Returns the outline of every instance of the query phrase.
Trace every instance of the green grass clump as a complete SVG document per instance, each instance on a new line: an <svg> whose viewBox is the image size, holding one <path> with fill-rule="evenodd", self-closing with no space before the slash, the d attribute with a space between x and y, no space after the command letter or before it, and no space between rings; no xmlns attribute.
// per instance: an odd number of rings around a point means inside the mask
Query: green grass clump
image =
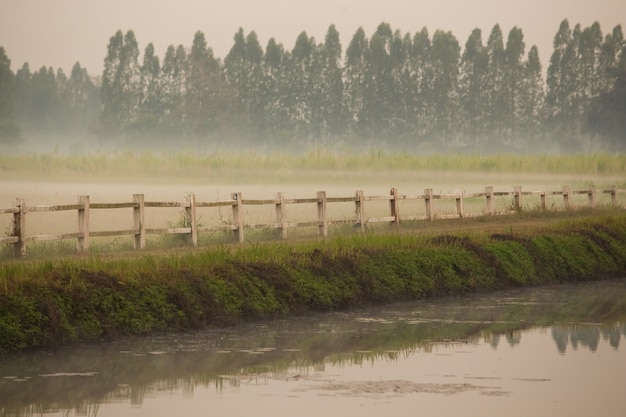
<svg viewBox="0 0 626 417"><path fill-rule="evenodd" d="M499 236L498 239L485 245L485 250L493 255L500 270L499 274L502 279L509 280L512 284L523 285L534 284L538 282L538 278L533 260L528 250L522 242L511 239L500 240Z"/></svg>

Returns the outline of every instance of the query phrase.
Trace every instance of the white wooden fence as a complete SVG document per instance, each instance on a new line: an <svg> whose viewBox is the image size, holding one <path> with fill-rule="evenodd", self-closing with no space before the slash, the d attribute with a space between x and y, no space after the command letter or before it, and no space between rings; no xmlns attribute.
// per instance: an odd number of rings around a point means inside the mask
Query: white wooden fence
<svg viewBox="0 0 626 417"><path fill-rule="evenodd" d="M281 193L277 193L274 199L244 199L241 193L231 193L231 199L220 201L197 202L194 194L188 194L185 201L163 202L144 201L144 194L134 194L132 201L119 203L91 203L88 195L79 195L77 204L27 206L25 199L16 199L14 207L0 209L0 214L8 214L13 216L11 229L7 237L0 238L0 244L13 245L15 257L25 256L27 243L32 242L71 239L76 239L77 252L81 253L89 251L90 237L133 236L135 249L144 249L147 234L181 234L186 236L190 245L198 246L198 233L221 231L234 233L238 242L243 243L245 239L245 231L251 229L276 229L285 240L289 228L316 227L320 236L327 236L329 225L352 224L363 232L367 224L386 222L399 227L401 221L430 220L500 214L495 212L495 198L512 197L510 213L522 209L522 197L527 196L539 196L539 209L546 210L546 200L548 196L562 196L562 209L566 210L573 207L571 198L576 195L587 195L585 204L594 208L597 194L610 195L610 205L618 206L618 194L626 193L626 189L613 188L602 190L589 189L572 190L567 185L556 191L522 191L522 186L517 186L511 191L495 191L491 185L478 193L466 193L459 191L449 194L434 194L432 188L425 189L423 194L401 194L393 187L388 195L367 196L359 189L354 196L342 197L328 197L325 191L320 191L312 198L287 198ZM59 234L43 234L25 235L27 214L59 211L77 211L78 223L77 231ZM90 230L90 211L102 209L125 209L132 208L133 227L129 229L98 231ZM183 227L145 228L145 208L168 208L177 207L184 211ZM232 219L228 224L209 226L198 225L195 209L205 207L230 207ZM243 208L247 205L275 205L275 222L256 224L246 221ZM312 221L290 222L286 214L285 206L295 204L316 204L317 216ZM334 203L354 203L354 218L332 219L327 215L327 206ZM366 203L376 201L389 201L389 216L367 218L365 214ZM409 200L424 200L425 214L411 214L401 215L400 203ZM435 200L455 200L456 212L436 212ZM464 203L468 199L485 199L480 212L465 212Z"/></svg>

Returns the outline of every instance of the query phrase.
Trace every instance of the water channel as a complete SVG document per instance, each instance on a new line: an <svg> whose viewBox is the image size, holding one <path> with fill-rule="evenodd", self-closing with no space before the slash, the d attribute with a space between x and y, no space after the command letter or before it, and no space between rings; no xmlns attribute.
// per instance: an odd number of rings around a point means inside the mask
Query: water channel
<svg viewBox="0 0 626 417"><path fill-rule="evenodd" d="M367 416L452 415L475 416L584 415L621 416L625 414L626 356L626 279L414 301L359 310L333 313L191 333L171 334L56 350L0 356L0 416L209 416Z"/></svg>

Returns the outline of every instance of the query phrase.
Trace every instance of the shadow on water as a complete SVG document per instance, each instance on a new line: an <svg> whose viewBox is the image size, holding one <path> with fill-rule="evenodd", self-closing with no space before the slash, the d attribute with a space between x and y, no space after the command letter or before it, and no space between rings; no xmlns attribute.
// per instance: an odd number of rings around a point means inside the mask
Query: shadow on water
<svg viewBox="0 0 626 417"><path fill-rule="evenodd" d="M203 332L171 334L59 350L7 355L0 359L0 416L24 416L72 410L78 415L97 415L98 404L123 401L142 405L146 393L180 389L191 394L197 387L214 387L218 390L239 384L242 379L262 379L280 374L286 378L297 377L298 370L321 369L328 365L351 366L378 360L393 360L416 351L428 352L442 345L463 345L480 341L498 350L503 344L514 346L524 343L523 331L534 328L546 328L554 343L553 347L562 355L583 348L594 352L600 343L607 343L616 351L626 334L626 280L600 281L586 284L515 290L450 298L423 300L368 309L311 316L225 329L211 329Z"/></svg>

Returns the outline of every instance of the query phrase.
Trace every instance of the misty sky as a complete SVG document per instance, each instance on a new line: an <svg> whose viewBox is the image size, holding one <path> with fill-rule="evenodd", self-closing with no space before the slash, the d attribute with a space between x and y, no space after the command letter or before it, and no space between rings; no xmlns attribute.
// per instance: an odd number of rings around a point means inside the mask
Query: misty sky
<svg viewBox="0 0 626 417"><path fill-rule="evenodd" d="M353 0L169 0L113 0L101 1L79 0L0 0L0 46L4 47L15 71L28 61L32 72L44 65L63 69L68 73L77 60L93 75L100 75L109 39L118 29L134 31L141 51L152 41L161 60L168 45L182 44L190 48L195 31L202 30L216 57L224 59L233 43L233 36L241 26L246 33L255 30L264 49L271 36L291 50L300 31L304 31L321 43L329 26L335 24L340 34L344 52L358 27L362 26L369 38L381 22L388 22L393 30L414 33L426 25L431 36L437 28L453 32L462 48L472 29L482 28L484 44L494 23L499 23L505 36L514 25L523 30L527 53L532 44L538 45L545 72L552 49L552 41L561 21L567 17L572 27L579 22L584 28L598 20L605 36L617 24L626 25L626 0L393 0L373 1Z"/></svg>

